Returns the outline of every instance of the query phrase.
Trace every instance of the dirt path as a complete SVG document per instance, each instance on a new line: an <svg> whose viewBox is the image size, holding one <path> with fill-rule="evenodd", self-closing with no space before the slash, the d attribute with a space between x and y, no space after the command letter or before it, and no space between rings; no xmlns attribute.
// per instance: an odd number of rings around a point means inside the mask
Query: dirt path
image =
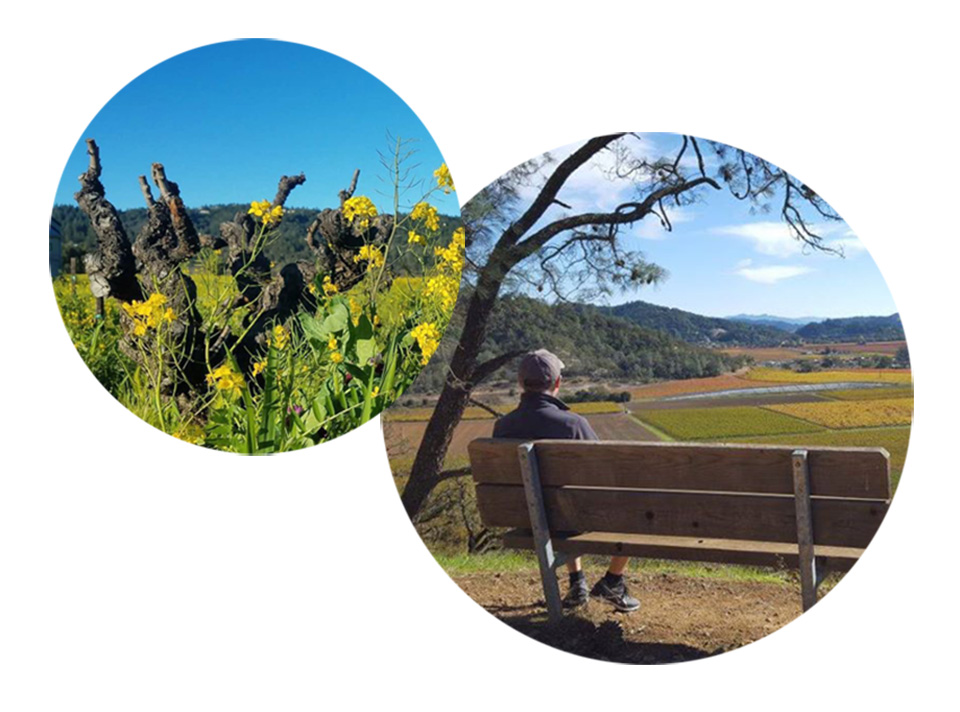
<svg viewBox="0 0 960 712"><path fill-rule="evenodd" d="M771 633L801 615L799 587L771 583L723 581L661 573L644 573L627 576L630 589L642 602L641 610L628 614L619 613L597 600L567 615L557 630L551 630L546 624L546 613L538 574L534 572L465 574L453 577L459 586L472 598L507 625L541 642L572 653L596 659L638 664L658 664L699 659L740 647ZM589 571L590 584L600 573ZM561 593L565 592L565 583L561 583Z"/></svg>

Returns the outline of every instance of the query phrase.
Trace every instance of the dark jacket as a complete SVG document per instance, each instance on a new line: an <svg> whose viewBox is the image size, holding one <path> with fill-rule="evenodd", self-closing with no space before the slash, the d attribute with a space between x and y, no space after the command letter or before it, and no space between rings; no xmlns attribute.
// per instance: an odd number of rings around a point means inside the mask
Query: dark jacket
<svg viewBox="0 0 960 712"><path fill-rule="evenodd" d="M586 419L570 411L569 407L557 398L544 393L523 392L518 408L499 419L494 424L493 438L540 439L564 439L595 440L599 439Z"/></svg>

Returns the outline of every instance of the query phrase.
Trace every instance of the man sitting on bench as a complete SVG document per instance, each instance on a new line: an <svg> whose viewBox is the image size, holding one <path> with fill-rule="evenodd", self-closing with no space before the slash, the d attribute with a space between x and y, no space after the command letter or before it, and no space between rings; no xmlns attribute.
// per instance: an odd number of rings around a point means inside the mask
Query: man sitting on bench
<svg viewBox="0 0 960 712"><path fill-rule="evenodd" d="M526 354L519 363L519 383L523 391L518 408L498 420L494 426L493 437L529 440L545 439L599 440L586 418L570 411L567 405L556 397L560 387L563 364L558 357L545 349ZM570 586L563 602L565 607L572 608L585 604L590 596L609 602L621 611L628 612L640 608L640 602L628 594L623 575L629 557L613 556L607 573L589 591L579 557L567 562Z"/></svg>

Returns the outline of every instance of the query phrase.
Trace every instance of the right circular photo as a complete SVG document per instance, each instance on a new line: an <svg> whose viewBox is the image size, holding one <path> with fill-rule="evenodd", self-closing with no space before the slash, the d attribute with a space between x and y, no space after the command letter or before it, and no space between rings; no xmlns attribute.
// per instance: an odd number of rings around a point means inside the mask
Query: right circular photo
<svg viewBox="0 0 960 712"><path fill-rule="evenodd" d="M671 133L622 133L592 137L539 155L507 171L462 206L466 249L460 293L449 328L433 358L404 396L383 412L382 424L395 484L407 514L434 558L469 597L509 627L550 646L585 657L621 663L658 664L697 660L742 647L780 629L828 596L852 570L886 517L904 466L913 413L913 380L905 332L893 297L859 235L815 188L765 158L715 140Z"/></svg>

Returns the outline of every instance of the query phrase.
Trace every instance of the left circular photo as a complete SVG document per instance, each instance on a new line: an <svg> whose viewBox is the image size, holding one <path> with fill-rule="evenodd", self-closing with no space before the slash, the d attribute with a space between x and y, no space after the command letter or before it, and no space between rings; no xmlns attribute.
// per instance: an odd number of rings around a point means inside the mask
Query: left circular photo
<svg viewBox="0 0 960 712"><path fill-rule="evenodd" d="M73 347L105 390L136 416L171 436L205 448L245 454L273 454L320 444L364 424L400 396L435 352L457 299L465 240L453 180L439 149L413 111L381 81L344 59L311 47L272 40L242 40L209 45L176 56L148 70L118 92L85 129L65 165L50 220L50 268L56 300Z"/></svg>

